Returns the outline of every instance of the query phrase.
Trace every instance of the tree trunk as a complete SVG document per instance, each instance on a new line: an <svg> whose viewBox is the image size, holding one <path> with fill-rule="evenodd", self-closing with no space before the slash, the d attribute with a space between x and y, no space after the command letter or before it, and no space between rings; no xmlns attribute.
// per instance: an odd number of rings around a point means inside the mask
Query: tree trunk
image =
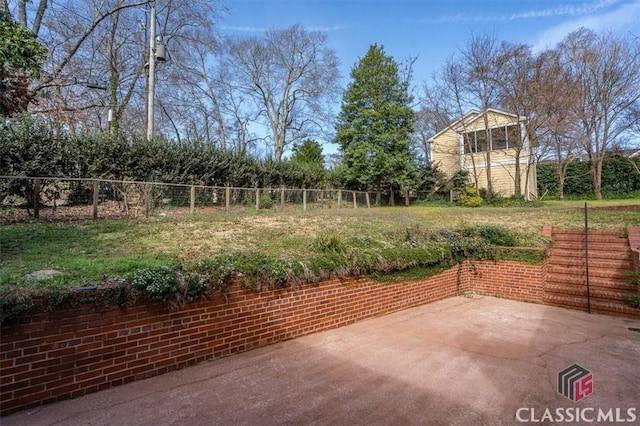
<svg viewBox="0 0 640 426"><path fill-rule="evenodd" d="M484 116L484 121L486 140L486 162L485 166L486 170L487 187L487 191L490 196L493 194L492 180L491 173L491 139L488 120L487 108L486 107L483 114Z"/></svg>
<svg viewBox="0 0 640 426"><path fill-rule="evenodd" d="M602 165L603 160L601 156L595 156L590 165L594 195L595 199L600 200L602 199L601 187L601 183Z"/></svg>

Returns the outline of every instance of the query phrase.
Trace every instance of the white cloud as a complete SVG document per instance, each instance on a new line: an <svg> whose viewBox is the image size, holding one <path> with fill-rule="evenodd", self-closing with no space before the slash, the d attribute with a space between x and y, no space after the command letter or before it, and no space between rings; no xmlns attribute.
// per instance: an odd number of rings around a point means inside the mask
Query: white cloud
<svg viewBox="0 0 640 426"><path fill-rule="evenodd" d="M604 13L585 16L567 21L552 27L542 32L533 46L533 51L540 51L548 48L552 48L571 32L582 27L588 28L597 32L608 31L623 31L637 25L640 20L640 0L635 0L634 2L621 5L614 10Z"/></svg>
<svg viewBox="0 0 640 426"><path fill-rule="evenodd" d="M594 3L571 4L559 5L553 8L514 13L509 16L509 20L523 19L527 19L543 17L566 16L580 16L590 14L602 9L610 6L618 2L618 0L601 0Z"/></svg>
<svg viewBox="0 0 640 426"><path fill-rule="evenodd" d="M568 16L582 16L590 14L609 7L619 2L619 0L599 0L594 2L575 4L562 4L551 8L532 10L521 12L516 12L509 14L500 13L483 15L463 14L448 15L437 17L424 19L422 22L433 24L443 24L457 22L500 22L541 18Z"/></svg>

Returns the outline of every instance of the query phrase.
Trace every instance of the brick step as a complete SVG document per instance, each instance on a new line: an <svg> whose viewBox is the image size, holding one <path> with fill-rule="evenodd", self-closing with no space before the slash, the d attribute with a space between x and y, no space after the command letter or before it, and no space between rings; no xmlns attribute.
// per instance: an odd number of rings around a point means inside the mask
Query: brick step
<svg viewBox="0 0 640 426"><path fill-rule="evenodd" d="M632 260L632 255L630 250L622 251L595 251L589 250L589 260L597 259L600 260ZM575 250L552 248L549 252L549 257L551 262L556 257L563 258L584 259L584 253L581 249Z"/></svg>
<svg viewBox="0 0 640 426"><path fill-rule="evenodd" d="M611 269L628 272L630 274L634 272L633 261L630 259L595 259L589 258L589 269ZM553 267L574 268L584 269L585 261L584 257L580 258L564 257L557 257L549 258L548 262L549 270Z"/></svg>
<svg viewBox="0 0 640 426"><path fill-rule="evenodd" d="M560 294L544 293L543 300L544 304L549 305L563 307L571 309L587 311L588 307L587 301L585 297L580 296Z"/></svg>
<svg viewBox="0 0 640 426"><path fill-rule="evenodd" d="M572 295L582 297L586 299L587 295L587 290L586 286L578 286L557 284L547 284L545 287L545 293L550 294L555 294ZM593 300L608 300L625 301L625 295L629 293L628 291L617 290L597 288L590 288L589 296Z"/></svg>
<svg viewBox="0 0 640 426"><path fill-rule="evenodd" d="M589 240L613 241L620 240L626 240L627 238L626 233L613 231L595 231L589 230L588 236ZM584 237L584 233L583 229L578 231L553 231L553 241L581 241Z"/></svg>
<svg viewBox="0 0 640 426"><path fill-rule="evenodd" d="M591 304L591 312L606 315L640 319L640 310L632 307L626 302L615 302L611 301L605 302L595 301L597 302Z"/></svg>
<svg viewBox="0 0 640 426"><path fill-rule="evenodd" d="M606 252L613 251L626 251L630 250L628 242L625 239L621 242L595 242L589 241L589 245L588 248L589 252L596 251L602 251ZM551 245L552 249L556 249L575 250L584 251L584 244L581 242L579 243L556 241Z"/></svg>
<svg viewBox="0 0 640 426"><path fill-rule="evenodd" d="M612 290L618 290L632 292L637 290L637 286L622 280L608 279L610 278L592 277L590 274L589 282L590 288L594 289L597 288ZM554 284L565 285L586 286L586 276L547 274L547 285Z"/></svg>
<svg viewBox="0 0 640 426"><path fill-rule="evenodd" d="M618 316L630 318L640 318L640 310L633 308L625 302L615 301L601 301L591 299L591 312L605 315ZM576 310L584 311L588 311L588 306L586 298L578 297L570 295L551 294L545 295L543 300L545 304L555 306Z"/></svg>
<svg viewBox="0 0 640 426"><path fill-rule="evenodd" d="M633 272L631 268L624 269L618 268L595 266L592 262L589 262L589 274L590 278L609 278L626 282L631 279ZM574 275L586 276L586 268L584 264L577 266L563 266L553 264L555 265L549 265L547 275Z"/></svg>

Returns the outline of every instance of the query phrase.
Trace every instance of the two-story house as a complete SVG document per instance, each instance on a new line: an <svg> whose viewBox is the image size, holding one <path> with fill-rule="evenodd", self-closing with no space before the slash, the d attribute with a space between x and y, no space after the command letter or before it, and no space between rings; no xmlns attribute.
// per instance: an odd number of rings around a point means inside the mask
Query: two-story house
<svg viewBox="0 0 640 426"><path fill-rule="evenodd" d="M488 189L487 175L491 175L492 191L503 196L513 196L518 185L522 196L528 199L537 198L537 188L536 171L532 149L525 127L525 119L517 115L489 108L485 113L472 111L448 126L430 139L430 157L433 163L450 178L460 170L468 170L472 183L480 189Z"/></svg>

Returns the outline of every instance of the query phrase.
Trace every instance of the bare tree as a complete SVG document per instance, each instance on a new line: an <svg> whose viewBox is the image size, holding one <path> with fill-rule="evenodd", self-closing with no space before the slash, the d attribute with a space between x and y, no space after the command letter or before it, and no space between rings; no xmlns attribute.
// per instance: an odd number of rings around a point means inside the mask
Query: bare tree
<svg viewBox="0 0 640 426"><path fill-rule="evenodd" d="M414 145L414 150L422 154L426 164L431 164L431 151L430 140L435 134L444 129L450 124L451 120L450 112L445 102L446 97L442 90L442 86L437 84L429 85L425 82L422 86L422 94L419 101L419 108L416 114L413 139Z"/></svg>
<svg viewBox="0 0 640 426"><path fill-rule="evenodd" d="M286 29L267 31L264 37L252 37L230 40L228 46L228 60L227 64L237 77L237 89L244 94L250 96L264 121L263 124L270 129L275 160L280 161L286 147L297 140L306 138L322 130L328 116L328 111L325 103L328 98L334 98L338 93L338 60L334 51L328 47L326 34L308 31L298 25Z"/></svg>
<svg viewBox="0 0 640 426"><path fill-rule="evenodd" d="M171 47L171 58L182 65L195 62L193 46L210 46L215 37L213 26L219 4L201 0L89 0L81 2L70 0L41 0L33 2L18 0L16 6L10 9L20 23L29 29L48 50L48 57L43 66L42 76L31 88L39 101L34 110L66 122L71 130L94 131L98 128L117 130L123 123L128 130L140 132L144 125L146 101L146 66L148 62L148 28L149 4L154 3L158 13L158 32ZM175 67L169 61L158 74L157 91L166 97L158 113L162 129L164 124L172 133L178 125L167 105L174 106L173 97L166 95L174 92L169 75ZM107 124L104 119L109 108L111 121Z"/></svg>
<svg viewBox="0 0 640 426"><path fill-rule="evenodd" d="M483 147L487 185L487 190L489 194L493 193L491 170L491 135L488 117L488 109L498 105L499 88L496 82L496 75L500 74L499 64L500 48L496 35L485 35L477 36L473 35L468 45L461 52L463 78L466 97L466 102L479 108L482 112L485 131L485 139L486 147Z"/></svg>
<svg viewBox="0 0 640 426"><path fill-rule="evenodd" d="M463 66L458 58L452 56L447 60L438 73L433 76L431 84L425 83L423 87L423 96L421 100L422 107L437 112L438 117L442 118L449 117L457 117L461 119L456 121L456 130L460 129L463 134L467 133L468 122L464 119L468 112L469 105L466 98L467 96L465 84ZM465 152L459 152L461 148L457 145L437 146L431 147L434 152L458 157ZM479 188L480 173L476 164L476 159L474 155L470 155L471 167L471 174L475 187ZM463 138L463 149L467 152L472 152L468 138ZM453 177L453 170L443 170L449 177ZM453 124L449 122L440 131ZM439 151L443 149L447 151Z"/></svg>
<svg viewBox="0 0 640 426"><path fill-rule="evenodd" d="M599 35L587 29L581 29L568 35L558 47L571 78L579 84L579 98L574 110L581 126L583 146L590 162L590 172L594 190L594 196L598 199L602 198L601 181L603 158L607 152L626 131L632 128L633 123L629 119L629 113L640 101L640 46L637 42L610 34Z"/></svg>

